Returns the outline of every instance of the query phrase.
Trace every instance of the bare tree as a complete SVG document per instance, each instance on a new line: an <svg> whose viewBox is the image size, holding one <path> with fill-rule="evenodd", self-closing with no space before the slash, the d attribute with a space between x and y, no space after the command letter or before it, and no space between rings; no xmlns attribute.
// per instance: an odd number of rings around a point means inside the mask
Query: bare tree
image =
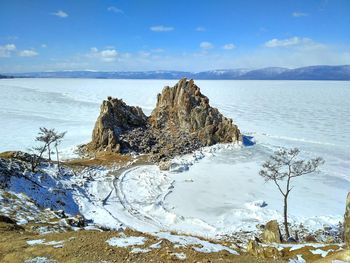
<svg viewBox="0 0 350 263"><path fill-rule="evenodd" d="M266 181L273 181L282 195L284 199L284 225L287 238L290 237L288 225L288 197L292 189L291 182L292 179L298 177L318 171L318 167L323 164L324 164L324 160L320 157L314 159L306 160L298 160L296 159L300 152L300 149L294 148L289 150L282 148L270 156L269 160L263 163L262 168L259 173Z"/></svg>
<svg viewBox="0 0 350 263"><path fill-rule="evenodd" d="M59 133L54 129L49 129L44 127L40 127L40 130L35 140L44 143L44 145L39 147L34 147L30 149L33 153L32 158L32 171L34 171L41 159L44 152L47 151L48 153L48 158L50 162L51 160L51 153L55 153L51 150L53 144L54 149L55 147L57 161L58 169L59 171L60 169L60 163L58 147L66 133L66 132ZM41 158L36 158L39 156Z"/></svg>
<svg viewBox="0 0 350 263"><path fill-rule="evenodd" d="M43 142L45 145L46 150L47 148L48 154L48 158L50 162L51 160L51 145L54 141L53 142L54 136L54 129L50 129L43 127L39 127L40 130L37 137L36 136L36 141Z"/></svg>
<svg viewBox="0 0 350 263"><path fill-rule="evenodd" d="M56 157L57 161L58 170L60 170L60 164L59 155L58 146L62 141L63 137L65 136L66 132L59 133L57 132L53 129L52 131L53 133L53 138L52 138L53 140L56 153Z"/></svg>
<svg viewBox="0 0 350 263"><path fill-rule="evenodd" d="M46 148L45 144L44 146L40 146L28 148L31 153L31 157L30 161L31 165L31 170L33 173L35 172L38 165L39 165L42 158L42 156L46 149Z"/></svg>

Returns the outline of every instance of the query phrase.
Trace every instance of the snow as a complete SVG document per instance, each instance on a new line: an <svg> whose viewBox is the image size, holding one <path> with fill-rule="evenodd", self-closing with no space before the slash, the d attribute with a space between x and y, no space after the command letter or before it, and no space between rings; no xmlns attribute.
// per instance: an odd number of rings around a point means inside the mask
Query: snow
<svg viewBox="0 0 350 263"><path fill-rule="evenodd" d="M198 252L207 253L218 252L224 250L232 254L238 255L238 252L232 249L222 245L209 242L209 241L202 240L198 238L190 236L178 235L174 235L167 232L160 232L156 235L160 238L166 239L173 243L178 245L187 247L188 246L192 246L194 250Z"/></svg>
<svg viewBox="0 0 350 263"><path fill-rule="evenodd" d="M139 245L143 245L146 240L146 238L145 237L137 236L130 236L126 237L113 237L109 239L106 241L110 246L125 247Z"/></svg>
<svg viewBox="0 0 350 263"><path fill-rule="evenodd" d="M187 257L185 253L172 253L172 255L174 255L177 259L182 260L188 259L187 258Z"/></svg>
<svg viewBox="0 0 350 263"><path fill-rule="evenodd" d="M36 240L31 240L27 241L27 244L32 246L35 245L43 244L45 241L46 240L40 239Z"/></svg>
<svg viewBox="0 0 350 263"><path fill-rule="evenodd" d="M310 243L292 244L279 244L275 243L274 246L275 247L280 251L281 251L285 248L290 248L290 251L294 251L305 247L312 247L317 248L315 251L324 251L318 248L321 248L331 245L332 244L320 243L321 244L315 243ZM268 246L267 244L266 246Z"/></svg>
<svg viewBox="0 0 350 263"><path fill-rule="evenodd" d="M311 253L316 254L320 254L322 258L323 257L326 257L328 254L329 253L335 250L332 249L328 250L327 251L319 249L315 249L317 250L310 250Z"/></svg>
<svg viewBox="0 0 350 263"><path fill-rule="evenodd" d="M64 241L63 240L59 241L51 241L45 242L45 239L39 239L35 240L31 240L27 241L27 244L32 246L37 245L45 245L52 246L56 248L60 248L64 246L63 245Z"/></svg>
<svg viewBox="0 0 350 263"><path fill-rule="evenodd" d="M153 244L149 246L149 247L153 249L157 249L161 248L161 245L162 241L160 241L158 242Z"/></svg>
<svg viewBox="0 0 350 263"><path fill-rule="evenodd" d="M132 248L131 253L147 253L151 251L151 249L136 248Z"/></svg>
<svg viewBox="0 0 350 263"><path fill-rule="evenodd" d="M240 145L217 145L174 159L169 172L160 171L157 166L149 165L133 167L120 174L115 170L119 167L109 170L97 167L86 169L75 176L68 170L64 176L57 175L55 165L43 167L43 173L25 174L44 187L40 189L24 178L12 178L10 190L16 194L23 193L42 206L57 210L63 209L70 215L82 214L88 221L107 228L120 229L127 227L151 233L170 231L213 238L218 238L240 231L257 231L257 226L273 219L282 222L282 200L280 194L273 184L267 183L257 174L262 163L278 147L300 147L303 158L322 156L326 161L319 174L298 178L293 183L289 206L290 221L294 226L301 224L311 230L322 229L326 226L337 227L343 216L346 196L350 187L349 166L350 123L343 118L350 115L348 82L296 81L198 81L201 91L210 98L210 102L226 116L231 117L245 135L252 136L255 144L246 148ZM156 103L156 94L166 85L172 85L177 81L157 80L104 80L70 79L12 79L0 81L0 113L2 117L0 121L0 151L23 149L33 145L33 140L40 126L53 127L60 131L68 130L62 149L65 157L70 157L75 146L90 139L93 126L98 114L101 101L109 95L121 98L129 104L141 106L148 115ZM25 223L38 218L32 213L19 215L18 222ZM8 212L10 208L2 202L0 206L1 211ZM27 204L28 207L35 209L35 205Z"/></svg>
<svg viewBox="0 0 350 263"><path fill-rule="evenodd" d="M305 261L302 257L302 255L297 255L297 259L291 259L290 258L289 263L306 263L306 259Z"/></svg>
<svg viewBox="0 0 350 263"><path fill-rule="evenodd" d="M49 259L45 257L36 257L34 258L25 260L25 263L54 263L57 261Z"/></svg>

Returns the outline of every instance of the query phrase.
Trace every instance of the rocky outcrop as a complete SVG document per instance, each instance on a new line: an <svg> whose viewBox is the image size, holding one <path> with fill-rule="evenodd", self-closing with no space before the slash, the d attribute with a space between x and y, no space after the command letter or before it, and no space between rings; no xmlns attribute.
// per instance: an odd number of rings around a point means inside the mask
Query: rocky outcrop
<svg viewBox="0 0 350 263"><path fill-rule="evenodd" d="M266 243L280 243L282 242L282 238L279 226L277 220L270 220L265 226L265 228L262 234L262 240Z"/></svg>
<svg viewBox="0 0 350 263"><path fill-rule="evenodd" d="M106 151L122 153L133 152L150 154L152 160L156 162L169 159L177 155L185 154L193 151L203 146L207 146L219 143L229 143L241 140L240 130L233 124L232 120L225 117L216 109L209 105L209 99L201 93L199 88L195 85L193 80L182 79L173 87L165 87L160 95L158 94L156 107L152 112L151 116L147 118L139 107L132 107L127 105L121 100L109 97L107 101L103 101L100 113L94 128L91 142L85 147L89 152Z"/></svg>
<svg viewBox="0 0 350 263"><path fill-rule="evenodd" d="M217 109L209 106L209 99L200 92L200 88L194 84L194 80L181 79L173 88L165 87L162 92L157 98L157 104L150 117L150 124L155 128L167 132L172 135L178 135L180 132L189 134L194 139L198 139L202 145L208 146L218 143L226 143L239 141L240 133L236 125L233 124L232 119L225 118Z"/></svg>
<svg viewBox="0 0 350 263"><path fill-rule="evenodd" d="M95 124L92 136L92 142L88 144L88 148L96 151L100 151L105 150L113 152L121 152L122 148L120 136L125 133L129 132L137 128L142 128L146 126L147 122L147 118L140 107L135 107L129 106L124 102L120 99L114 99L108 96L108 100L104 100L100 108L100 114Z"/></svg>
<svg viewBox="0 0 350 263"><path fill-rule="evenodd" d="M343 230L343 238L345 243L348 249L349 247L350 249L350 191L347 196L346 203L346 208L344 217Z"/></svg>

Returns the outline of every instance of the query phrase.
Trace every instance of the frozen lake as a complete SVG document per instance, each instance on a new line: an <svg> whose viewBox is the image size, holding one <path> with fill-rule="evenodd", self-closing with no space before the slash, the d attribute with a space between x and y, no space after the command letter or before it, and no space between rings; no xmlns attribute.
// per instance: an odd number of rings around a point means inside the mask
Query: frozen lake
<svg viewBox="0 0 350 263"><path fill-rule="evenodd" d="M340 220L345 208L345 197L350 188L350 82L316 81L196 81L202 92L209 97L211 105L217 107L224 115L232 118L244 134L253 135L257 145L249 148L219 151L196 163L185 173L168 175L174 182L174 190L164 199L164 207L176 215L198 219L215 228L219 232L241 220L242 225L248 222L253 223L280 215L281 201L279 194L273 185L266 184L258 175L259 167L272 151L278 147L299 147L306 158L321 156L326 162L320 174L296 180L291 199L290 211L293 217L307 217L332 215ZM11 150L24 150L34 144L34 139L39 127L43 126L68 132L63 147L67 155L75 145L89 141L101 102L109 96L121 98L128 104L141 106L148 116L155 105L157 93L166 85L172 86L176 80L110 80L88 79L0 79L0 137L0 151ZM250 203L263 199L268 205L265 211L257 211ZM142 173L146 176L154 176L154 168L142 168ZM139 176L136 169L128 174L130 181ZM147 197L147 190L144 196L132 196L135 203ZM160 216L154 211L149 212L149 206L144 212L150 213L154 217ZM190 225L182 229L190 229Z"/></svg>

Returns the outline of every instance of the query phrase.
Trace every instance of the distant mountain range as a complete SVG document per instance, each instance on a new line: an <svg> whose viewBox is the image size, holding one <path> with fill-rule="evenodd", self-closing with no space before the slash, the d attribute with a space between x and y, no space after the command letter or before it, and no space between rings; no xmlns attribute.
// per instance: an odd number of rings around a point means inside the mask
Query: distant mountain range
<svg viewBox="0 0 350 263"><path fill-rule="evenodd" d="M36 72L23 73L3 74L2 76L22 78L89 78L112 79L179 79L184 77L196 79L211 80L350 80L350 65L334 66L329 66L319 65L317 66L311 66L292 69L277 67L271 67L253 70L245 69L228 69L197 72L173 71L117 71L113 72L93 71L58 71Z"/></svg>

